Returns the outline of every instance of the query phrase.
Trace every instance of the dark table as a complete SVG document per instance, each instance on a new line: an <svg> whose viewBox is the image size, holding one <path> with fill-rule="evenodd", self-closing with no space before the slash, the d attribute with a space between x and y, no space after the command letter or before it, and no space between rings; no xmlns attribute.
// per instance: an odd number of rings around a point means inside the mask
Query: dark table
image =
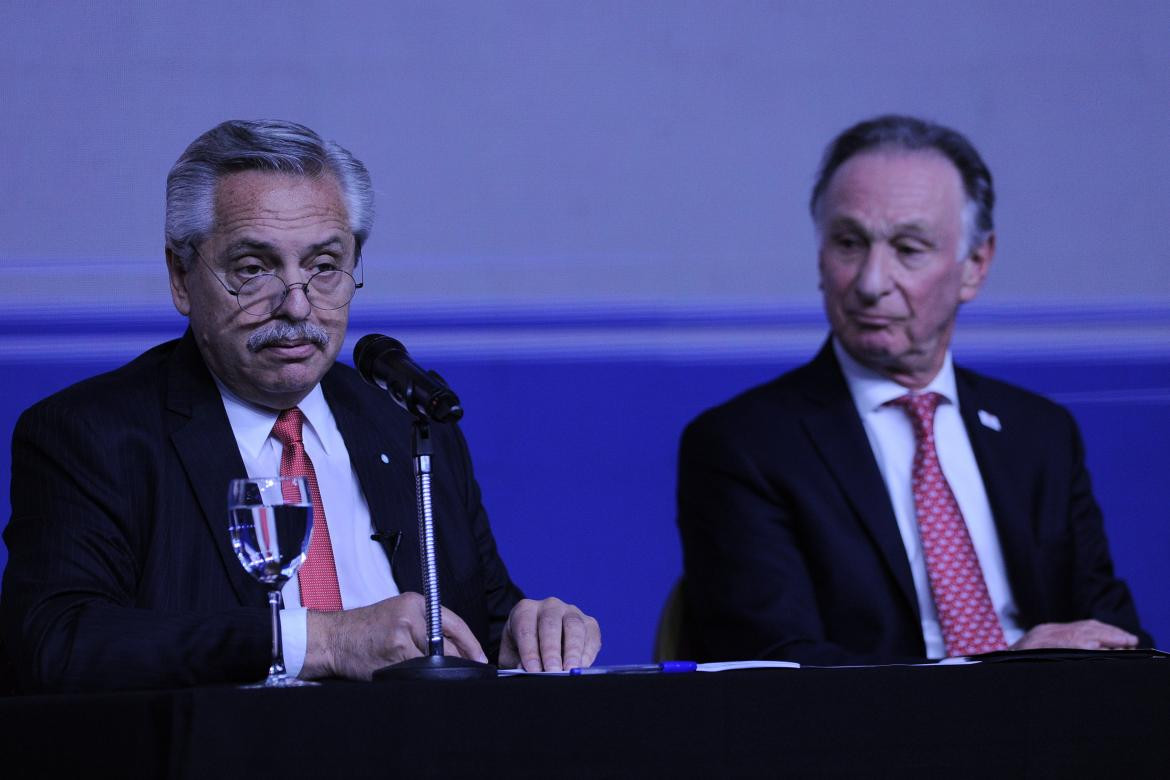
<svg viewBox="0 0 1170 780"><path fill-rule="evenodd" d="M955 666L753 670L667 675L517 678L464 682L337 683L292 690L239 690L227 687L93 695L0 698L2 776L283 777L425 776L616 777L830 776L931 777L1170 777L1170 660L1095 660Z"/></svg>

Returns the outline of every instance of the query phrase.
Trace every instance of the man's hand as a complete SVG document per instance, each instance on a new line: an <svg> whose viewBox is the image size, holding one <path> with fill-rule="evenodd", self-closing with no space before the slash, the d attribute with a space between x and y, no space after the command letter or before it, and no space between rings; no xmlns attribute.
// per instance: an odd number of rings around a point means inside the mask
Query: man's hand
<svg viewBox="0 0 1170 780"><path fill-rule="evenodd" d="M337 612L308 611L306 657L300 676L307 679L325 677L370 680L374 671L396 662L424 655L427 651L425 599L417 593L405 593L365 607ZM487 660L478 641L462 619L444 606L442 616L445 654L483 662Z"/></svg>
<svg viewBox="0 0 1170 780"><path fill-rule="evenodd" d="M1015 650L1045 648L1062 648L1087 650L1108 649L1131 649L1137 646L1138 638L1130 633L1111 625L1090 619L1067 623L1048 623L1035 626L1009 648Z"/></svg>
<svg viewBox="0 0 1170 780"><path fill-rule="evenodd" d="M574 606L567 604L556 598L548 598L541 601L523 599L513 608L505 625L499 655L499 667L504 668L521 667L527 671L559 671L592 665L601 645L600 632L598 622Z"/></svg>

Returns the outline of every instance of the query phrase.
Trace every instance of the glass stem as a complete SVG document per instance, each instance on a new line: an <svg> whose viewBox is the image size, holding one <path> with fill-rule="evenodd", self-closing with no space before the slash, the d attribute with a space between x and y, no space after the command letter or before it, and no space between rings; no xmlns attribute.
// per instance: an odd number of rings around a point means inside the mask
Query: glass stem
<svg viewBox="0 0 1170 780"><path fill-rule="evenodd" d="M286 676L286 672L283 655L282 637L279 613L283 600L279 588L268 591L268 599L271 609L272 631L272 649L271 653L272 659L268 674L269 678Z"/></svg>

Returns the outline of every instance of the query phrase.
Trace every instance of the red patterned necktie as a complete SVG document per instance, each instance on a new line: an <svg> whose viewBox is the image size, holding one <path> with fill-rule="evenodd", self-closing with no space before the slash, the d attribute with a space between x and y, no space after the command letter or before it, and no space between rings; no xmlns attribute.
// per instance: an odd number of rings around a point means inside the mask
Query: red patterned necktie
<svg viewBox="0 0 1170 780"><path fill-rule="evenodd" d="M280 476L303 476L307 478L313 510L313 525L307 558L298 573L301 602L304 607L324 611L338 611L343 608L328 526L313 465L304 447L302 437L303 413L296 407L281 412L271 433L283 446L280 465Z"/></svg>
<svg viewBox="0 0 1170 780"><path fill-rule="evenodd" d="M941 470L934 439L933 418L942 395L933 393L908 394L887 403L903 409L910 418L916 442L912 474L912 489L928 577L935 603L948 656L964 656L1005 649L1006 644L1003 632L994 609L972 541L956 500Z"/></svg>

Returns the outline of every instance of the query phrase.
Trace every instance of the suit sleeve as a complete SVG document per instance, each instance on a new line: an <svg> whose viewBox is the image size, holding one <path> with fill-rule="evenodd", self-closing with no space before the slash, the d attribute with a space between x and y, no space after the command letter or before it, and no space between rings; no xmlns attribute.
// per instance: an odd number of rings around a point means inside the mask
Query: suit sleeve
<svg viewBox="0 0 1170 780"><path fill-rule="evenodd" d="M1079 430L1071 415L1065 411L1071 474L1069 493L1069 538L1072 548L1072 571L1070 584L1072 611L1066 619L1073 620L1090 618L1114 625L1136 634L1142 647L1153 647L1153 639L1140 625L1134 601L1125 582L1116 576L1106 537L1102 513L1092 493L1090 477L1085 464L1084 448Z"/></svg>
<svg viewBox="0 0 1170 780"><path fill-rule="evenodd" d="M468 517L481 579L476 579L482 587L481 597L486 611L486 636L479 636L485 653L494 663L497 658L505 624L512 609L525 595L513 582L499 553L482 500L481 492L474 475L469 448L461 431L453 426L453 454L460 464L462 487L461 494L465 512Z"/></svg>
<svg viewBox="0 0 1170 780"><path fill-rule="evenodd" d="M826 665L919 662L926 659L909 655L884 657L854 651L828 640L818 600L818 589L804 547L800 514L805 511L780 481L769 477L753 455L753 447L739 439L742 426L725 425L705 415L686 428L680 447L678 483L678 521L684 556L684 644L700 661L763 658L798 661L803 664Z"/></svg>
<svg viewBox="0 0 1170 780"><path fill-rule="evenodd" d="M148 547L170 517L156 517L158 505L152 500L161 478L157 445L103 420L104 434L87 418L64 405L44 402L24 413L13 432L12 517L4 535L10 553L0 601L0 628L22 690L81 690L164 687L260 678L266 666L271 632L263 611L253 608L219 609L223 602L212 598L201 611L185 608L177 594L156 594L149 609L141 586L146 568L160 562L147 560ZM175 609L162 608L169 596L175 599ZM198 544L190 544L190 555L197 560Z"/></svg>

